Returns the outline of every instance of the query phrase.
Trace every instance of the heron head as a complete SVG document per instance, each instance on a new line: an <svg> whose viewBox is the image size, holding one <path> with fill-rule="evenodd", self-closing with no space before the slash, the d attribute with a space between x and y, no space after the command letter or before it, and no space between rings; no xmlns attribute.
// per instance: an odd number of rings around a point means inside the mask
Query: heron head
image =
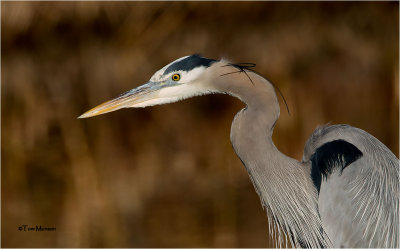
<svg viewBox="0 0 400 249"><path fill-rule="evenodd" d="M217 60L205 58L195 54L178 59L167 65L155 73L147 83L124 93L118 97L93 108L80 116L79 118L85 118L95 116L117 110L122 108L137 107L144 107L170 103L195 96L211 93L215 91L207 85L207 72L213 63L217 62Z"/></svg>

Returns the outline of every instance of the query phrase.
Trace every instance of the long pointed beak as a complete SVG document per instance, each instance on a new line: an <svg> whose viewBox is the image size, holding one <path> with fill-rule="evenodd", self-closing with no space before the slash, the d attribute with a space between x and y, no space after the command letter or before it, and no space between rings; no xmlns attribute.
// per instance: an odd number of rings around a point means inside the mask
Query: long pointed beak
<svg viewBox="0 0 400 249"><path fill-rule="evenodd" d="M116 98L99 105L81 115L77 118L86 118L95 116L110 112L124 108L131 107L135 107L135 105L157 98L155 91L156 91L163 87L161 83L155 82L149 82L145 84L132 90L126 92Z"/></svg>

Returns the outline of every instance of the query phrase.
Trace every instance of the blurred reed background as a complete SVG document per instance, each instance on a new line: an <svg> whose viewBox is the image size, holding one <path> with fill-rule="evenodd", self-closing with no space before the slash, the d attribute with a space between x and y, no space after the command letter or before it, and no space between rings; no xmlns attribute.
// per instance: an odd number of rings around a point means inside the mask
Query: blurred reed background
<svg viewBox="0 0 400 249"><path fill-rule="evenodd" d="M289 116L281 100L281 116L275 129L274 140L278 148L289 156L301 159L304 143L316 126L328 123L345 123L364 129L378 138L398 156L398 80L398 2L113 2L1 2L1 45L2 61L1 90L2 242L3 247L263 247L274 246L268 235L266 216L245 170L231 148L229 136L231 122L236 112L244 106L241 102L228 96L217 95L200 97L173 104L142 109L126 109L90 119L78 120L79 115L91 108L147 81L155 71L181 56L198 53L210 58L225 57L235 62L257 62L257 70L279 86L287 101L291 112ZM56 232L19 232L18 227L23 224L56 227Z"/></svg>

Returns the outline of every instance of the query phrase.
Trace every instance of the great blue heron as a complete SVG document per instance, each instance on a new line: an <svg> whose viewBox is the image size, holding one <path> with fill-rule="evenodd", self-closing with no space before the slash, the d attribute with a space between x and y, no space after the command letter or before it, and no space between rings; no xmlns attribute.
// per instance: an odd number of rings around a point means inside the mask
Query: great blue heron
<svg viewBox="0 0 400 249"><path fill-rule="evenodd" d="M251 68L252 64L233 64L224 59L220 60L209 59L196 55L182 57L167 65L155 73L148 83L127 92L114 99L96 107L80 116L80 118L90 117L127 107L144 107L170 103L196 96L214 93L223 93L239 98L247 106L235 115L231 128L231 142L236 153L243 163L267 213L272 235L279 246L288 237L294 247L399 247L399 161L393 153L377 139L363 130L346 125L334 125L317 128L307 142L301 162L283 155L276 147L272 140L273 129L280 114L280 110L274 86Z"/></svg>

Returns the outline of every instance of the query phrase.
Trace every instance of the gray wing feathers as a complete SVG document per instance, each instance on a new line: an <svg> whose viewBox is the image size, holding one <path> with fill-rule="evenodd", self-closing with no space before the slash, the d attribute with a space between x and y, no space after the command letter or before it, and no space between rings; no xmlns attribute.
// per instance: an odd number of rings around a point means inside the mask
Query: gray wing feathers
<svg viewBox="0 0 400 249"><path fill-rule="evenodd" d="M322 180L320 193L318 202L321 219L329 237L336 247L386 247L399 248L399 161L389 149L377 139L363 130L346 125L335 125L317 128L308 141L306 145L303 157L303 162L309 162L313 155L321 146L336 140L343 140L355 146L362 152L362 156L341 171L334 171L327 178Z"/></svg>

